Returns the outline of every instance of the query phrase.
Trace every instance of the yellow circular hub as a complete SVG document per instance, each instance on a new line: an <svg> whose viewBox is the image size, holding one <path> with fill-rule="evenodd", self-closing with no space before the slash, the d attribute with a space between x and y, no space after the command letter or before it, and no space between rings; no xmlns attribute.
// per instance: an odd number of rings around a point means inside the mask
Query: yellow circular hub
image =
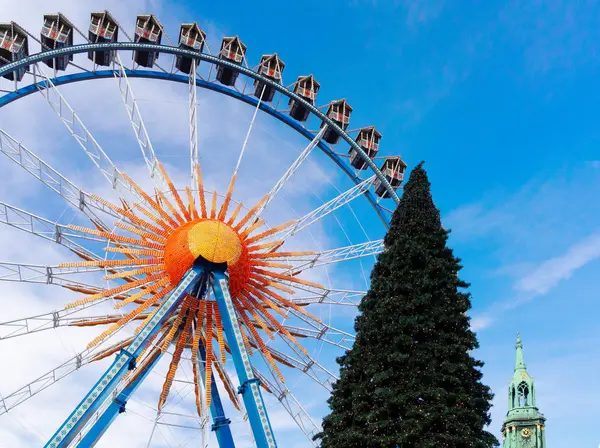
<svg viewBox="0 0 600 448"><path fill-rule="evenodd" d="M216 263L226 263L231 264L236 262L239 258L242 252L242 248L240 240L236 232L230 227L221 221L213 220L205 220L197 223L189 230L188 237L188 248L195 258L201 256L208 261Z"/></svg>

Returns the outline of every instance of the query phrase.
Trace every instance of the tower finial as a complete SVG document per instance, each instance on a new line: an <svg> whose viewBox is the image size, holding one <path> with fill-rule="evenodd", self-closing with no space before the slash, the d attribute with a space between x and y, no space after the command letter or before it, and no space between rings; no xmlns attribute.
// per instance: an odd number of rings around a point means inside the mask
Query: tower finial
<svg viewBox="0 0 600 448"><path fill-rule="evenodd" d="M516 359L515 370L521 370L519 369L525 370L526 368L526 364L525 366L522 348L522 344L521 340L520 333L517 333L516 348Z"/></svg>

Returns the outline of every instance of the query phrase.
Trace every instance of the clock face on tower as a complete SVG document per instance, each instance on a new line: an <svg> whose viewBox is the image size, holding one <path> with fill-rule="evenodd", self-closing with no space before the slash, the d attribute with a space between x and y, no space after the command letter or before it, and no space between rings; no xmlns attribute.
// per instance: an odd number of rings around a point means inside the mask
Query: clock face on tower
<svg viewBox="0 0 600 448"><path fill-rule="evenodd" d="M523 428L520 432L521 438L522 438L523 448L527 447L527 448L535 446L533 444L532 433L531 429L527 428Z"/></svg>

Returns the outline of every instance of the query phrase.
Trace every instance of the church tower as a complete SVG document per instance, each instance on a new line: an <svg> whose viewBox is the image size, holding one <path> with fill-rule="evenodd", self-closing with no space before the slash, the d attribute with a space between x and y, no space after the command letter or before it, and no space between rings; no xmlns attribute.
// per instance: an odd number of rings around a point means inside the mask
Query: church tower
<svg viewBox="0 0 600 448"><path fill-rule="evenodd" d="M522 342L519 335L517 335L516 350L516 362L513 376L508 389L508 399L509 403L507 416L502 426L503 448L546 448L545 431L545 417L539 411L536 405L536 394L533 379L528 373L524 362Z"/></svg>

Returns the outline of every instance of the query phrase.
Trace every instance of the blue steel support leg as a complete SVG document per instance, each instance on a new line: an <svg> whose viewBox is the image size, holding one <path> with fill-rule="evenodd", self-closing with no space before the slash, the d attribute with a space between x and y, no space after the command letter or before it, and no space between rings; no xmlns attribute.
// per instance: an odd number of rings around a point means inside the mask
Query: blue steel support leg
<svg viewBox="0 0 600 448"><path fill-rule="evenodd" d="M127 371L135 368L135 360L153 335L157 332L169 315L176 307L185 293L193 288L200 278L205 276L203 267L194 266L175 289L161 305L155 315L142 329L126 349L122 349L112 364L92 389L84 398L73 412L46 444L44 448L66 448L77 435L84 425L99 407L111 394Z"/></svg>
<svg viewBox="0 0 600 448"><path fill-rule="evenodd" d="M82 447L93 447L104 434L108 428L120 413L125 412L125 407L129 398L130 398L158 362L162 356L162 351L158 350L151 361L145 366L143 371L139 374L131 384L121 391L99 418L88 431L79 444Z"/></svg>
<svg viewBox="0 0 600 448"><path fill-rule="evenodd" d="M210 407L211 414L213 422L212 429L215 433L220 448L235 448L234 441L231 432L230 425L231 421L225 416L225 413L216 383L213 379L211 383L211 393L212 397ZM199 350L199 354L202 361L206 362L206 354L205 347L200 343ZM200 373L203 369L199 369Z"/></svg>
<svg viewBox="0 0 600 448"><path fill-rule="evenodd" d="M213 280L213 289L225 331L240 384L239 392L242 396L245 404L257 448L276 448L277 446L257 379L254 375L248 354L244 345L235 309L233 305L228 286L228 278L225 273L224 269L220 269L220 266L215 266L211 269Z"/></svg>

